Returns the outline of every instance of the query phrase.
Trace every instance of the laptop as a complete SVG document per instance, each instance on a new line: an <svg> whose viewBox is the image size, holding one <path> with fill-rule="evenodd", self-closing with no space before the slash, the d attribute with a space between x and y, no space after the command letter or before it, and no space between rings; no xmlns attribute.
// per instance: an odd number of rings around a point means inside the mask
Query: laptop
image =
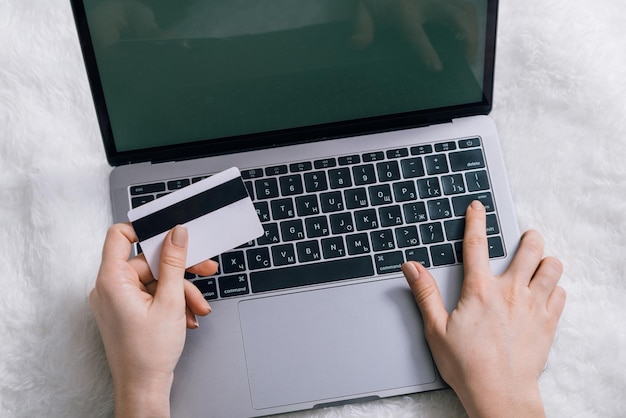
<svg viewBox="0 0 626 418"><path fill-rule="evenodd" d="M128 210L230 167L238 167L264 228L263 237L217 256L221 271L211 277L187 276L211 303L214 313L200 320L200 330L190 331L175 376L171 400L172 416L262 416L445 388L424 338L421 317L399 267L405 260L417 260L431 269L449 311L455 307L462 283L462 244L465 208L474 198L486 205L489 249L493 273L503 272L518 246L519 233L494 121L487 116L492 106L497 0L418 2L306 0L297 1L191 0L71 0L106 155L113 168L109 179L114 222L127 221Z"/></svg>

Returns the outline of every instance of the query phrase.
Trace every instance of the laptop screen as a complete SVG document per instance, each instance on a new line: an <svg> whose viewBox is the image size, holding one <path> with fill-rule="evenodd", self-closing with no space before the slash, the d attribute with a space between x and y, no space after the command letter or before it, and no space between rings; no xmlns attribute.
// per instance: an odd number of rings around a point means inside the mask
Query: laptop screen
<svg viewBox="0 0 626 418"><path fill-rule="evenodd" d="M147 159L152 150L185 149L197 153L225 152L230 147L261 147L261 139L273 144L359 133L359 129L382 130L432 122L431 113L463 115L462 109L479 106L490 107L493 57L494 10L487 0L354 0L350 1L322 0L86 0L73 2L107 153Z"/></svg>

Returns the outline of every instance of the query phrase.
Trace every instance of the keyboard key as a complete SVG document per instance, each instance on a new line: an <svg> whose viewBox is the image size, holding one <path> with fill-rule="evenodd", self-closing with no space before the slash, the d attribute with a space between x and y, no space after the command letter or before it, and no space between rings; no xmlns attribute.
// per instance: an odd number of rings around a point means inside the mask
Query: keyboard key
<svg viewBox="0 0 626 418"><path fill-rule="evenodd" d="M317 261L321 260L321 255L318 242L316 241L307 241L305 242L300 242L296 244L298 259L301 262L308 262Z"/></svg>
<svg viewBox="0 0 626 418"><path fill-rule="evenodd" d="M200 291L206 300L210 300L217 299L218 295L217 290L217 283L215 278L204 278L197 280L193 281L193 283Z"/></svg>
<svg viewBox="0 0 626 418"><path fill-rule="evenodd" d="M428 244L441 242L445 241L442 227L440 223L430 223L428 224L424 224L419 226L420 233L422 240L423 244Z"/></svg>
<svg viewBox="0 0 626 418"><path fill-rule="evenodd" d="M147 194L154 193L162 192L166 190L165 183L155 183L151 184L142 185L134 186L130 186L130 194L134 196L135 195Z"/></svg>
<svg viewBox="0 0 626 418"><path fill-rule="evenodd" d="M268 178L270 179L256 180L255 183L255 187L256 195L257 199L266 199L278 197L279 193L278 192L278 184L276 178Z"/></svg>
<svg viewBox="0 0 626 418"><path fill-rule="evenodd" d="M458 194L466 192L465 186L462 175L458 174L453 174L455 175L442 176L441 181L444 194L447 195Z"/></svg>
<svg viewBox="0 0 626 418"><path fill-rule="evenodd" d="M417 180L418 191L420 198L424 199L436 197L441 197L442 193L440 185L438 178L435 177L431 178Z"/></svg>
<svg viewBox="0 0 626 418"><path fill-rule="evenodd" d="M294 163L289 165L289 171L292 172L299 172L308 171L312 169L312 163L310 162L303 162L299 163Z"/></svg>
<svg viewBox="0 0 626 418"><path fill-rule="evenodd" d="M423 164L421 157L415 157L417 158L412 158L401 160L401 164L402 174L404 178L410 178L421 177L425 175Z"/></svg>
<svg viewBox="0 0 626 418"><path fill-rule="evenodd" d="M405 256L407 261L416 261L420 263L426 267L430 267L430 262L427 248L423 247L411 249L405 251Z"/></svg>
<svg viewBox="0 0 626 418"><path fill-rule="evenodd" d="M357 164L361 162L360 156L358 155L352 155L348 156L343 156L338 158L338 162L340 166L350 165Z"/></svg>
<svg viewBox="0 0 626 418"><path fill-rule="evenodd" d="M448 218L452 217L452 212L449 200L446 198L442 199L436 199L427 201L428 212L431 220L436 220Z"/></svg>
<svg viewBox="0 0 626 418"><path fill-rule="evenodd" d="M465 225L465 221L464 217L459 219L449 220L444 222L444 228L446 232L446 236L449 241L459 240L463 238L464 234ZM494 235L500 233L498 224L497 219L495 214L489 214L486 218L486 231L487 235Z"/></svg>
<svg viewBox="0 0 626 418"><path fill-rule="evenodd" d="M504 257L504 249L501 237L496 236L494 237L489 237L488 240L489 258Z"/></svg>
<svg viewBox="0 0 626 418"><path fill-rule="evenodd" d="M397 226L402 225L403 223L400 206L395 205L393 206L388 206L379 208L379 216L380 222L382 227Z"/></svg>
<svg viewBox="0 0 626 418"><path fill-rule="evenodd" d="M379 181L384 182L393 181L397 181L401 179L400 175L399 166L397 161L389 161L387 162L383 162L376 165Z"/></svg>
<svg viewBox="0 0 626 418"><path fill-rule="evenodd" d="M491 214L486 216L486 229L487 235L490 235L499 234L500 232L497 220L495 214Z"/></svg>
<svg viewBox="0 0 626 418"><path fill-rule="evenodd" d="M280 224L282 240L286 242L304 239L305 237L303 224L301 219L293 219L295 220L285 221Z"/></svg>
<svg viewBox="0 0 626 418"><path fill-rule="evenodd" d="M395 235L397 244L399 248L413 247L419 244L418 232L416 226L404 226L395 229Z"/></svg>
<svg viewBox="0 0 626 418"><path fill-rule="evenodd" d="M487 172L483 170L483 171L472 172L470 173L466 173L465 176L467 183L468 191L473 192L479 191L486 190L490 188Z"/></svg>
<svg viewBox="0 0 626 418"><path fill-rule="evenodd" d="M401 271L401 265L405 262L401 251L395 251L397 252L381 253L375 255L376 265L376 270L378 274L394 273Z"/></svg>
<svg viewBox="0 0 626 418"><path fill-rule="evenodd" d="M295 217L295 212L292 198L287 198L285 199L279 199L271 201L270 204L272 216L274 220L279 220L291 218Z"/></svg>
<svg viewBox="0 0 626 418"><path fill-rule="evenodd" d="M178 180L174 180L167 183L168 190L177 190L187 186L191 184L189 179L180 179Z"/></svg>
<svg viewBox="0 0 626 418"><path fill-rule="evenodd" d="M322 252L325 259L329 259L341 257L345 256L345 249L342 237L332 237L330 238L322 239L321 243L322 245Z"/></svg>
<svg viewBox="0 0 626 418"><path fill-rule="evenodd" d="M451 244L444 244L440 245L435 245L430 248L433 266L439 266L453 264L456 262L454 254L454 250Z"/></svg>
<svg viewBox="0 0 626 418"><path fill-rule="evenodd" d="M211 176L206 175L205 176L193 177L191 181L192 183L193 184L205 179Z"/></svg>
<svg viewBox="0 0 626 418"><path fill-rule="evenodd" d="M221 255L221 261L220 265L224 273L232 273L241 272L246 270L246 266L243 251L237 251L233 252L228 252Z"/></svg>
<svg viewBox="0 0 626 418"><path fill-rule="evenodd" d="M240 172L243 179L256 179L264 176L263 171L262 169L247 169Z"/></svg>
<svg viewBox="0 0 626 418"><path fill-rule="evenodd" d="M401 158L409 156L409 152L407 148L401 148L399 149L394 149L386 151L386 155L388 159Z"/></svg>
<svg viewBox="0 0 626 418"><path fill-rule="evenodd" d="M275 244L280 242L280 238L278 230L278 225L275 223L267 223L263 224L264 232L263 236L257 239L258 244L261 245Z"/></svg>
<svg viewBox="0 0 626 418"><path fill-rule="evenodd" d="M355 224L358 231L374 229L378 228L379 223L378 223L376 211L375 209L365 209L365 210L354 211Z"/></svg>
<svg viewBox="0 0 626 418"><path fill-rule="evenodd" d="M250 278L253 293L263 292L288 288L299 286L304 286L370 276L374 274L374 269L372 260L370 256L360 256L333 260L329 260L323 263L306 264L302 265L277 268L270 270L251 273Z"/></svg>
<svg viewBox="0 0 626 418"><path fill-rule="evenodd" d="M364 165L356 166L352 168L354 179L355 185L363 185L372 184L376 182L375 169L373 164Z"/></svg>
<svg viewBox="0 0 626 418"><path fill-rule="evenodd" d="M352 187L352 180L350 172L350 169L346 167L346 168L337 169L333 169L329 170L328 175L329 182L331 189L335 189L348 187Z"/></svg>
<svg viewBox="0 0 626 418"><path fill-rule="evenodd" d="M450 164L452 171L460 171L476 169L485 167L482 151L481 149L474 149L466 151L454 152L449 154Z"/></svg>
<svg viewBox="0 0 626 418"><path fill-rule="evenodd" d="M335 158L326 158L328 159L323 159L314 161L314 168L317 169L331 168L336 166L337 162Z"/></svg>
<svg viewBox="0 0 626 418"><path fill-rule="evenodd" d="M132 208L135 208L154 200L154 196L150 195L146 195L146 196L135 197L131 199L131 204Z"/></svg>
<svg viewBox="0 0 626 418"><path fill-rule="evenodd" d="M461 241L459 242L455 242L454 244L454 248L457 259L459 263L462 263L463 261L463 242Z"/></svg>
<svg viewBox="0 0 626 418"><path fill-rule="evenodd" d="M289 196L301 194L303 193L303 185L301 175L297 174L295 175L284 176L279 178L280 188L281 194L284 196Z"/></svg>
<svg viewBox="0 0 626 418"><path fill-rule="evenodd" d="M265 169L265 173L267 176L271 176L287 174L288 170L288 169L287 165L279 165L277 166L268 167Z"/></svg>
<svg viewBox="0 0 626 418"><path fill-rule="evenodd" d="M420 155L432 153L433 151L432 145L422 145L420 146L411 147L411 149L410 147L411 155Z"/></svg>
<svg viewBox="0 0 626 418"><path fill-rule="evenodd" d="M404 204L403 207L403 211L406 223L414 223L427 221L428 217L426 211L425 202L414 202L416 203Z"/></svg>
<svg viewBox="0 0 626 418"><path fill-rule="evenodd" d="M317 192L324 191L328 189L326 174L325 172L320 171L318 172L306 173L304 176L305 187L307 192L312 193Z"/></svg>
<svg viewBox="0 0 626 418"><path fill-rule="evenodd" d="M395 245L393 237L393 230L389 229L375 231L370 233L371 244L374 251L382 251L394 249Z"/></svg>
<svg viewBox="0 0 626 418"><path fill-rule="evenodd" d="M380 185L375 185L368 188L370 200L371 204L375 206L380 205L389 204L393 202L392 194L390 186L387 184Z"/></svg>
<svg viewBox="0 0 626 418"><path fill-rule="evenodd" d="M456 143L453 141L449 141L447 142L435 144L434 148L436 152L440 152L451 151L456 150Z"/></svg>
<svg viewBox="0 0 626 418"><path fill-rule="evenodd" d="M320 196L321 206L323 213L342 211L344 208L343 202L342 195L340 191L333 192L323 193Z"/></svg>
<svg viewBox="0 0 626 418"><path fill-rule="evenodd" d="M341 234L354 232L354 227L352 219L352 216L350 212L341 213L330 215L330 222L331 230L333 234Z"/></svg>
<svg viewBox="0 0 626 418"><path fill-rule="evenodd" d="M267 268L271 267L271 262L269 250L267 247L261 247L259 248L253 248L246 251L246 257L248 262L248 266L250 270L260 269Z"/></svg>
<svg viewBox="0 0 626 418"><path fill-rule="evenodd" d="M280 266L292 264L296 263L295 253L294 248L292 244L285 244L281 245L275 246L271 248L273 264L275 266Z"/></svg>
<svg viewBox="0 0 626 418"><path fill-rule="evenodd" d="M249 287L247 277L244 273L239 275L227 276L221 277L217 280L219 281L220 295L223 298L244 295L249 293Z"/></svg>
<svg viewBox="0 0 626 418"><path fill-rule="evenodd" d="M473 138L461 140L458 141L459 147L459 148L464 149L469 148L476 147L480 146L480 138L476 137L478 138Z"/></svg>
<svg viewBox="0 0 626 418"><path fill-rule="evenodd" d="M344 191L345 198L346 204L347 209L352 209L363 208L368 206L367 192L365 188L357 188L355 189L348 189Z"/></svg>
<svg viewBox="0 0 626 418"><path fill-rule="evenodd" d="M360 233L346 236L346 242L348 249L348 255L355 255L369 253L371 249L369 242L369 239L366 233Z"/></svg>
<svg viewBox="0 0 626 418"><path fill-rule="evenodd" d="M304 217L304 216L317 215L321 213L318 201L317 196L313 194L308 195L300 196L295 198L296 207L296 211L298 215Z"/></svg>
<svg viewBox="0 0 626 418"><path fill-rule="evenodd" d="M485 192L483 193L475 194L458 196L452 198L452 203L454 210L455 216L464 216L467 208L473 200L478 200L484 205L487 212L492 212L495 210L494 207L491 192Z"/></svg>
<svg viewBox="0 0 626 418"><path fill-rule="evenodd" d="M258 216L261 222L266 222L270 221L270 217L269 206L267 202L255 202L254 205L255 208Z"/></svg>
<svg viewBox="0 0 626 418"><path fill-rule="evenodd" d="M327 236L330 234L327 218L325 216L316 216L318 217L305 218L305 226L308 238L315 238Z"/></svg>
<svg viewBox="0 0 626 418"><path fill-rule="evenodd" d="M384 153L382 151L378 152L374 152L363 154L363 161L366 162L382 161L385 157Z"/></svg>
<svg viewBox="0 0 626 418"><path fill-rule="evenodd" d="M445 154L438 154L430 156L426 156L425 159L426 170L429 175L433 175L446 173L449 171L447 162Z"/></svg>
<svg viewBox="0 0 626 418"><path fill-rule="evenodd" d="M397 202L403 202L415 200L417 199L417 194L414 181L407 181L403 182L393 183L393 190L396 203Z"/></svg>
<svg viewBox="0 0 626 418"><path fill-rule="evenodd" d="M464 234L465 222L464 218L460 219L449 220L444 222L444 227L447 239L450 241L459 240L463 238Z"/></svg>

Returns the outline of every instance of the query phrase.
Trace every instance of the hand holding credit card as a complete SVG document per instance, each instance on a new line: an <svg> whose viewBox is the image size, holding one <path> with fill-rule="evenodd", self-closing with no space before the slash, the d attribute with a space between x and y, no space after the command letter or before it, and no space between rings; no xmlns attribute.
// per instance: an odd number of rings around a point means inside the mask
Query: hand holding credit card
<svg viewBox="0 0 626 418"><path fill-rule="evenodd" d="M128 211L128 216L138 237L141 248L154 277L158 280L158 272L162 242L169 230L178 225L184 225L188 230L187 268L261 236L264 232L251 199L248 194L238 169L233 167L172 193Z"/></svg>

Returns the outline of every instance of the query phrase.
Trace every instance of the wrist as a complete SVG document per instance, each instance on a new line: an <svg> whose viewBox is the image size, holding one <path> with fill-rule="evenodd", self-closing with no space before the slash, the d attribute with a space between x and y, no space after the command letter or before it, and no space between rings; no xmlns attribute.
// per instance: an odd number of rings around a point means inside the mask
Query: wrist
<svg viewBox="0 0 626 418"><path fill-rule="evenodd" d="M476 388L466 392L460 391L456 392L468 415L473 418L510 417L520 418L527 417L531 418L545 417L545 413L538 385L537 383L523 387L517 386L506 388L484 389Z"/></svg>
<svg viewBox="0 0 626 418"><path fill-rule="evenodd" d="M135 418L148 417L153 418L170 417L170 395L172 378L164 379L147 379L141 382L123 381L114 381L115 418L120 418L131 417Z"/></svg>

